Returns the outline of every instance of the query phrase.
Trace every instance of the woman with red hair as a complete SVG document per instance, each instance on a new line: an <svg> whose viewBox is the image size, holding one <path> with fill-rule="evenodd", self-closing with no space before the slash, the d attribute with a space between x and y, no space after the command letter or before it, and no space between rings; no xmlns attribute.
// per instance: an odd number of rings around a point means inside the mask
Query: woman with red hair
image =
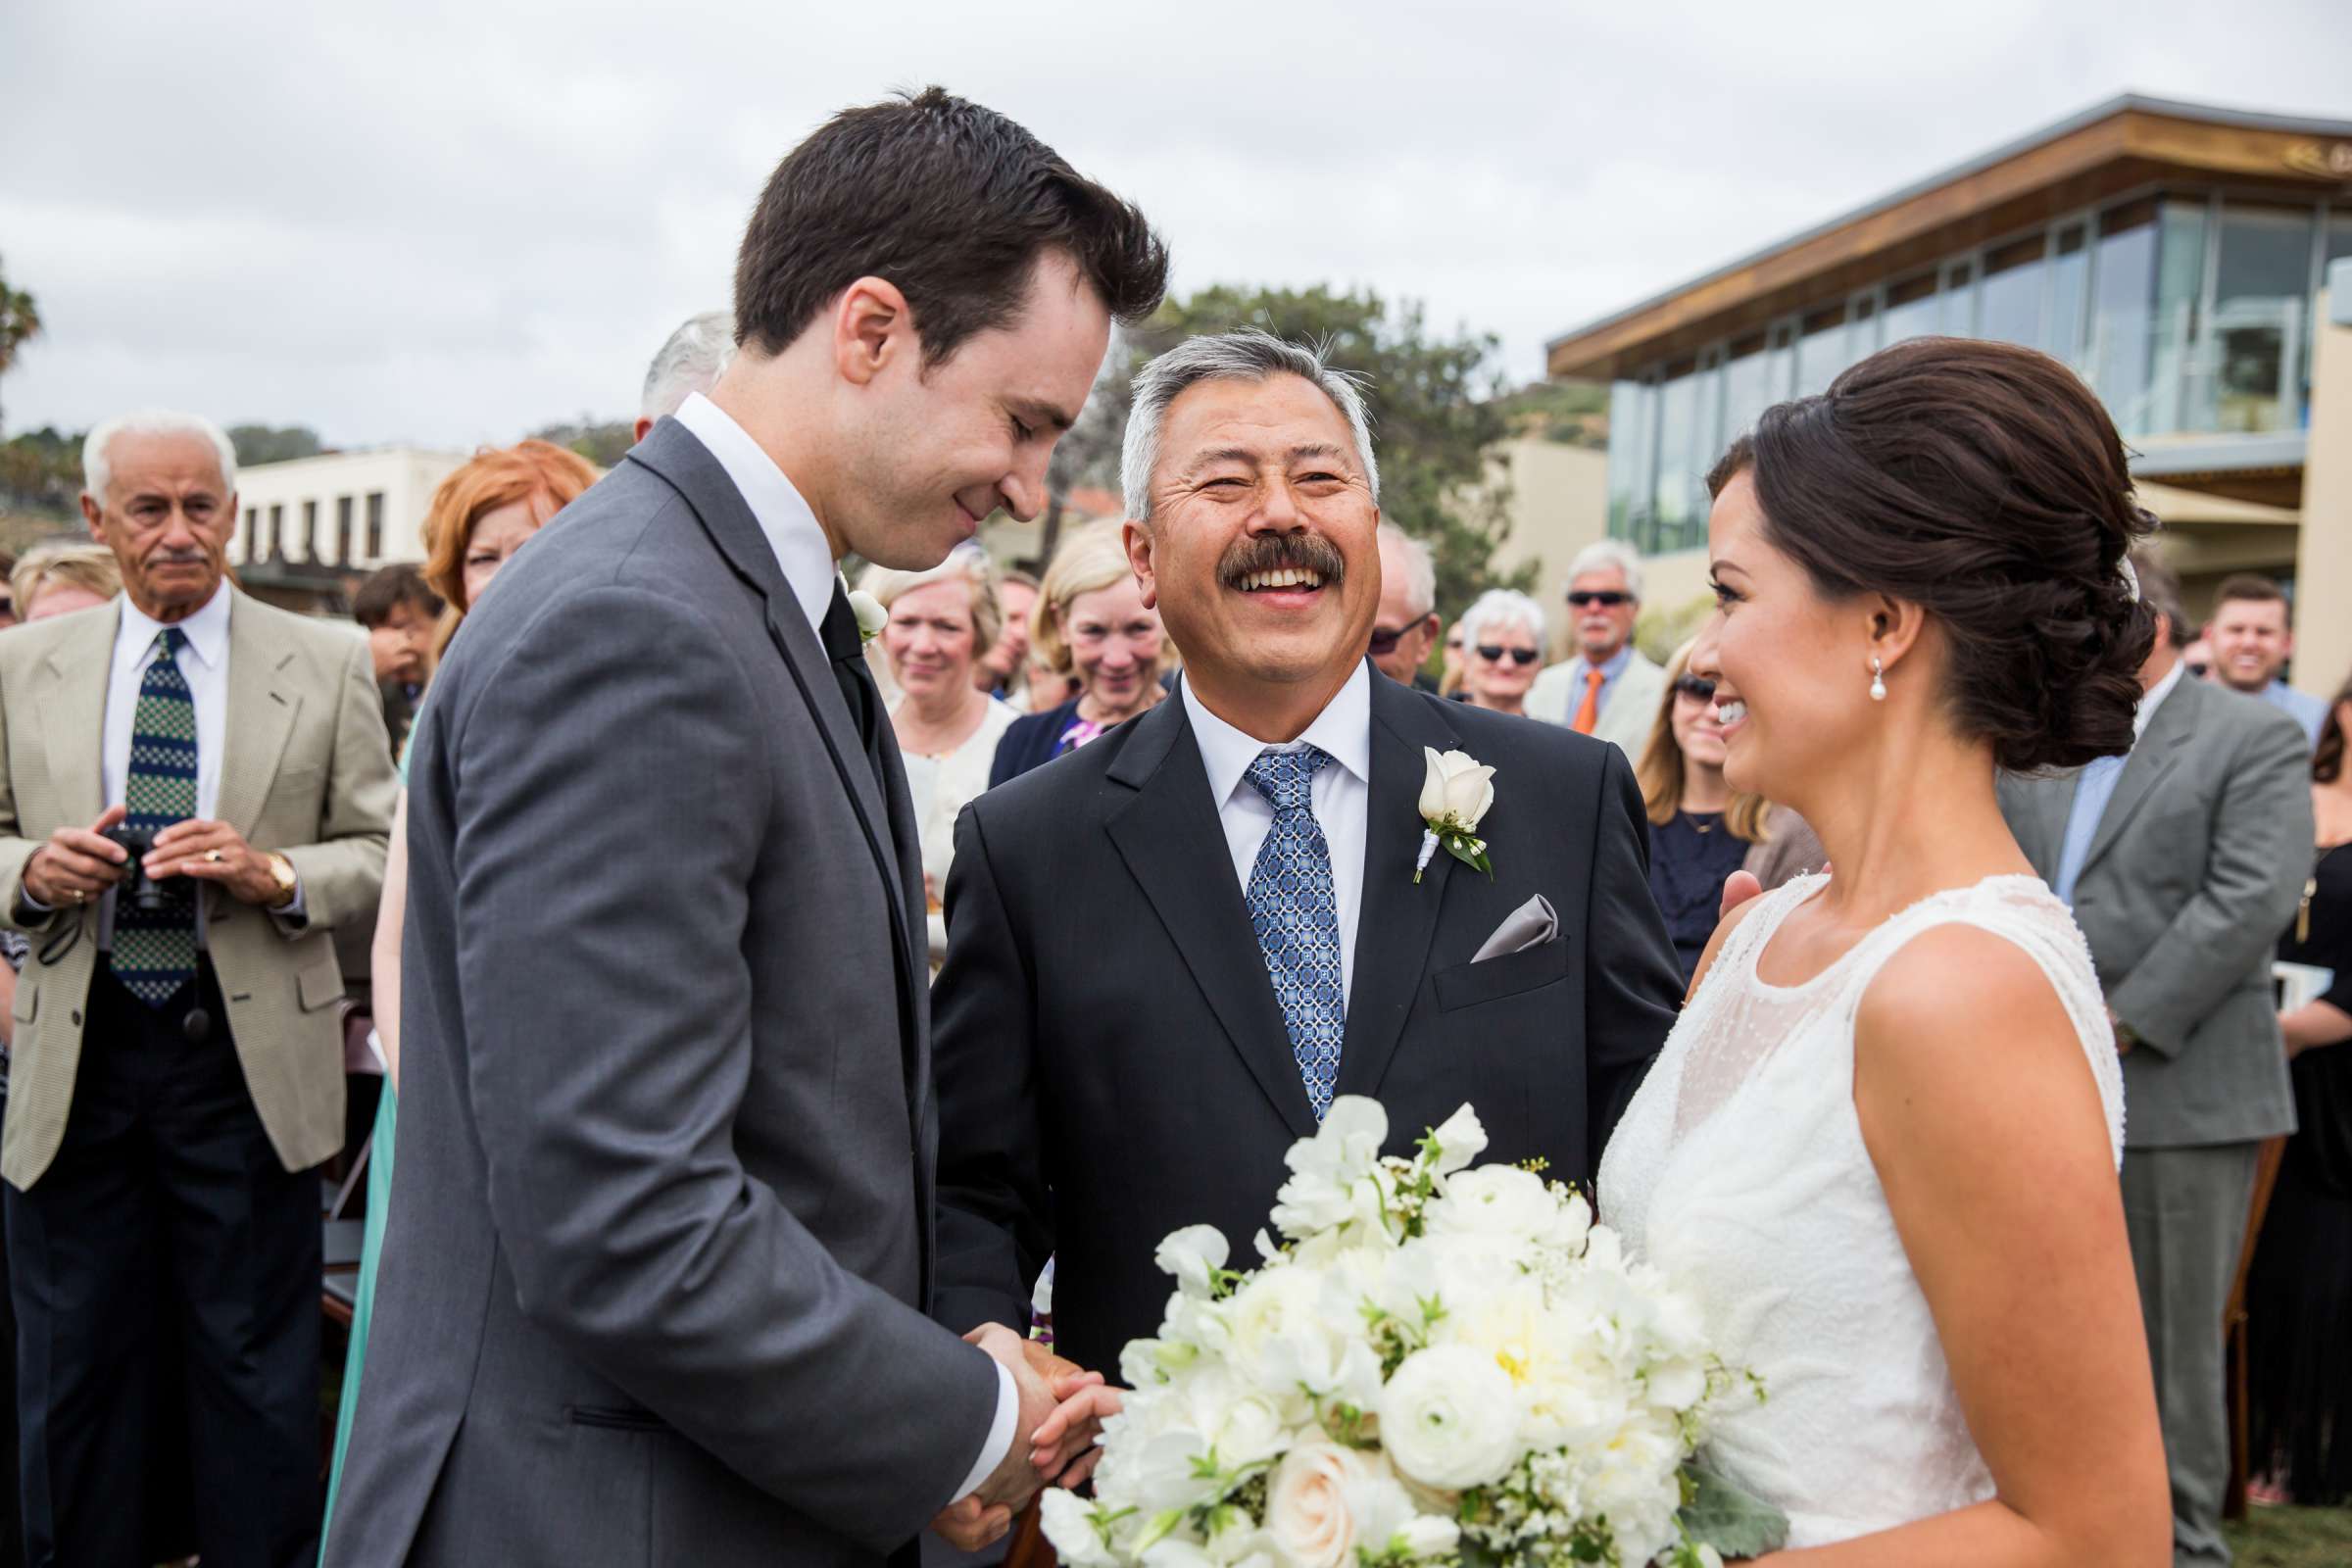
<svg viewBox="0 0 2352 1568"><path fill-rule="evenodd" d="M447 605L433 645L436 660L502 565L565 506L600 478L599 470L579 455L542 440L526 440L511 448L485 449L444 480L436 492L421 532L428 556L423 575ZM347 1447L363 1368L384 1225L389 1206L396 1127L401 947L406 907L407 797L404 788L393 822L372 952L372 993L376 1036L384 1058L385 1077L370 1146L366 1229L347 1355L326 1508L330 1520ZM402 757L401 771L405 786L408 758Z"/></svg>

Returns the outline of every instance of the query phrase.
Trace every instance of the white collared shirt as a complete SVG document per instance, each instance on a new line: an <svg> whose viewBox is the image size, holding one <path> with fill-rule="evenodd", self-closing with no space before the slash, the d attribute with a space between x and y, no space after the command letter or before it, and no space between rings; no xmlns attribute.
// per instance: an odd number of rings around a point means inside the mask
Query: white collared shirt
<svg viewBox="0 0 2352 1568"><path fill-rule="evenodd" d="M1246 777L1250 765L1264 751L1295 751L1312 745L1334 759L1313 777L1311 805L1330 851L1341 949L1343 992L1351 995L1353 962L1362 897L1369 800L1371 669L1360 661L1348 680L1295 742L1271 747L1218 717L1198 697L1189 680L1182 682L1183 698L1241 886L1246 893L1260 850L1274 822L1274 808Z"/></svg>
<svg viewBox="0 0 2352 1568"><path fill-rule="evenodd" d="M176 661L194 708L198 752L196 817L216 819L224 745L228 683L229 631L232 592L224 581L202 608L176 624L187 640ZM119 596L121 618L111 662L102 731L102 783L107 804L124 802L136 707L142 682L158 652L158 638L167 626L147 615L126 595Z"/></svg>
<svg viewBox="0 0 2352 1568"><path fill-rule="evenodd" d="M813 629L820 629L840 573L826 537L811 509L778 465L737 421L701 393L692 393L674 416L710 453L748 506L771 547L790 590ZM998 1362L998 1402L987 1438L956 1498L967 1496L990 1478L1008 1452L1017 1434L1018 1394L1010 1373ZM1014 1324L1016 1334L1027 1325Z"/></svg>
<svg viewBox="0 0 2352 1568"><path fill-rule="evenodd" d="M2134 742L2143 738L2156 713L2166 700L2180 683L2186 671L2186 663L2177 660L2173 667L2156 685L2145 692L2136 706L2133 722Z"/></svg>
<svg viewBox="0 0 2352 1568"><path fill-rule="evenodd" d="M710 452L748 506L767 539L792 593L813 628L820 628L840 573L829 543L810 507L776 463L739 423L700 392L689 395L674 416Z"/></svg>

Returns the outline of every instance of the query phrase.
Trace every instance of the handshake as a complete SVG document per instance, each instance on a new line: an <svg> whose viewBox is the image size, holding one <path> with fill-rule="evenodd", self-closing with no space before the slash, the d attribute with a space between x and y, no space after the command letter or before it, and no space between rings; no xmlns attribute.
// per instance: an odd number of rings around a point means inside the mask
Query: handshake
<svg viewBox="0 0 2352 1568"><path fill-rule="evenodd" d="M964 1336L1010 1373L1019 1400L1014 1442L996 1470L974 1493L951 1504L932 1521L931 1528L961 1550L972 1552L1004 1537L1016 1513L1049 1484L1074 1489L1091 1476L1102 1451L1094 1446L1102 1422L1121 1408L1120 1391L1106 1386L1104 1378L1054 1354L1043 1343L1024 1339L1008 1328L992 1322Z"/></svg>

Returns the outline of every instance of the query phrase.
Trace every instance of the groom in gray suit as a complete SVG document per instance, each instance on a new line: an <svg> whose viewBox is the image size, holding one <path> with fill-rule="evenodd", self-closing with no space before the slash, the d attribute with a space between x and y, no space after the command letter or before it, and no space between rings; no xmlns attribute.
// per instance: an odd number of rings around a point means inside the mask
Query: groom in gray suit
<svg viewBox="0 0 2352 1568"><path fill-rule="evenodd" d="M837 116L777 167L742 242L734 307L741 353L709 397L694 396L505 568L453 646L417 732L413 766L402 1133L369 1352L326 1560L332 1566L879 1565L953 1502L996 1527L1062 1459L1033 1465L1030 1435L1055 1398L1014 1332L989 1325L969 1345L931 1322L934 1151L919 858L906 779L834 563L846 552L904 569L932 566L995 509L1034 515L1054 439L1077 417L1116 319L1148 315L1162 293L1166 254L1140 215L1001 116L935 90Z"/></svg>
<svg viewBox="0 0 2352 1568"><path fill-rule="evenodd" d="M2127 1148L2122 1173L2127 1218L2155 1369L2173 1492L2178 1563L2228 1563L2219 1518L2229 1468L2224 1401L2223 1312L2247 1223L2259 1142L2294 1127L2290 1085L2269 979L2271 953L2295 908L2309 866L2313 828L2308 745L2298 724L2280 710L2187 676L2180 656L2184 626L2173 574L2153 560L2135 560L2144 596L2160 615L2160 634L2143 671L2138 739L2130 755L2042 780L2004 779L2003 809L2026 854L2073 911L2088 942L2113 1018L2126 1085Z"/></svg>

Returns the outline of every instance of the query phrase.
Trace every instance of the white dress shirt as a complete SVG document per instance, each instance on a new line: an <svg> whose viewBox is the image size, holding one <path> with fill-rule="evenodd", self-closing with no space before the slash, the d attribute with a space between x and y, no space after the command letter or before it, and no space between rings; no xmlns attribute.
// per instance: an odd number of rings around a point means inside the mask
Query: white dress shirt
<svg viewBox="0 0 2352 1568"><path fill-rule="evenodd" d="M693 393L678 410L675 418L710 452L746 503L770 545L790 590L813 628L820 628L840 572L825 535L811 509L777 464L740 424L701 393ZM994 1363L999 1378L998 1403L988 1437L956 1498L966 1496L987 1481L1009 1451L1017 1432L1018 1395L1011 1375L1002 1363ZM1019 1334L1026 1324L1006 1325Z"/></svg>
<svg viewBox="0 0 2352 1568"><path fill-rule="evenodd" d="M177 661L194 708L198 760L196 817L213 820L217 815L219 787L225 741L231 593L224 582L206 605L176 624L187 642ZM158 640L167 625L142 612L126 595L120 598L121 621L112 657L102 737L102 779L106 802L120 805L125 798L135 710L142 682L158 654Z"/></svg>
<svg viewBox="0 0 2352 1568"><path fill-rule="evenodd" d="M1246 894L1258 853L1274 822L1274 807L1245 776L1260 753L1316 747L1333 758L1312 779L1311 807L1330 851L1340 940L1344 997L1351 993L1355 941L1361 909L1369 799L1371 668L1360 661L1350 677L1296 742L1271 747L1221 719L1199 699L1188 680L1182 683L1183 697L1241 887Z"/></svg>

